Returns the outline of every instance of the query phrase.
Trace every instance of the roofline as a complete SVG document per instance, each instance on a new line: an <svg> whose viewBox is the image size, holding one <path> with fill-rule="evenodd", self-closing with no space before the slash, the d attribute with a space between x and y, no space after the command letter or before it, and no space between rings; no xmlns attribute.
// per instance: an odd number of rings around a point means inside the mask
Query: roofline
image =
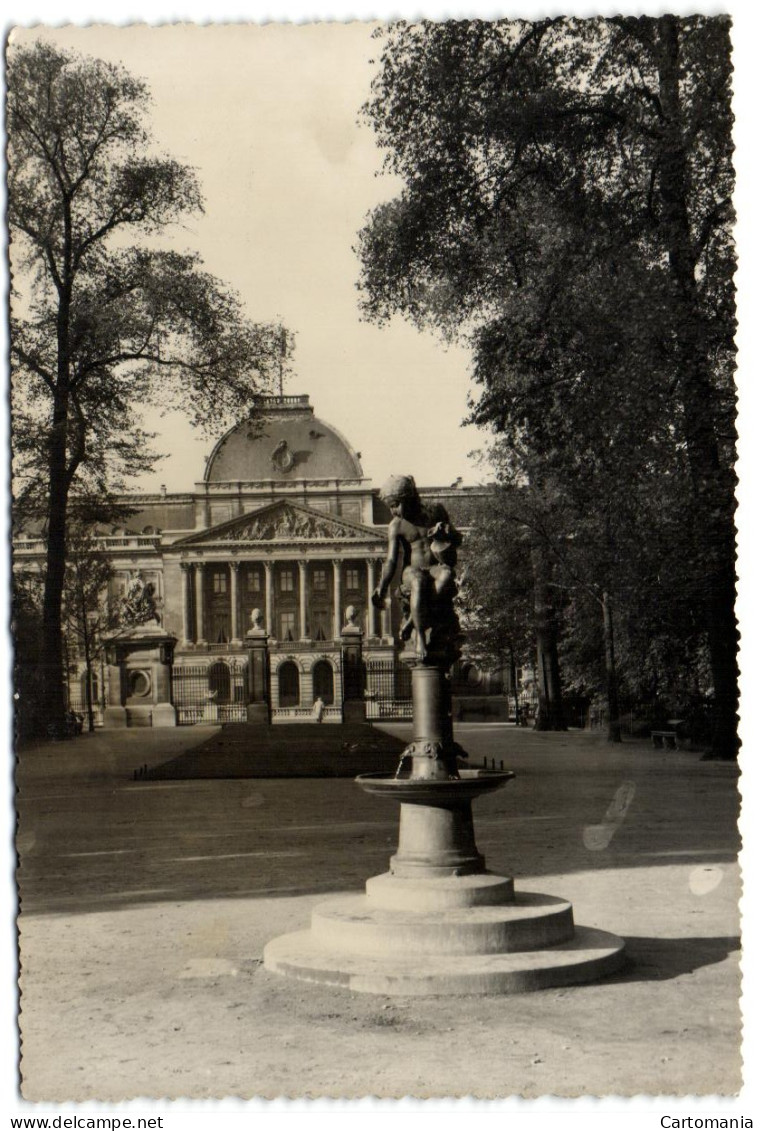
<svg viewBox="0 0 764 1131"><path fill-rule="evenodd" d="M254 401L259 413L252 422L256 426L260 422L281 412L308 412L316 421L333 434L344 446L351 458L358 478L364 478L361 464L356 452L345 436L335 426L316 416L308 394L301 395L264 397ZM231 434L247 422L245 418L234 423L216 443L206 462L202 482L210 483L209 473L218 451ZM291 480L274 479L273 482L291 482ZM319 480L327 477L319 475Z"/></svg>

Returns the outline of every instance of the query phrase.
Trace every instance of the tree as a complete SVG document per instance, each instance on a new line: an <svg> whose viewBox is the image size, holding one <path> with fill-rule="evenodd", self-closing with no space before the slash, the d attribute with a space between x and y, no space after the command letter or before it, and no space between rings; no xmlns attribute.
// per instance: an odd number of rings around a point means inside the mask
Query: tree
<svg viewBox="0 0 764 1131"><path fill-rule="evenodd" d="M472 529L461 575L457 605L461 625L465 635L464 656L489 672L507 668L512 672L511 687L515 695L516 718L519 724L519 707L515 675L518 664L525 662L532 652L534 635L533 610L533 588L528 541L521 528L506 514L511 505L503 492L497 491L476 509L470 520Z"/></svg>
<svg viewBox="0 0 764 1131"><path fill-rule="evenodd" d="M558 604L551 583L551 566L549 548L545 539L539 499L525 486L520 486L506 475L491 497L475 516L469 543L469 561L462 592L463 620L470 627L470 653L495 667L508 665L512 669L535 653L539 695L539 706L534 727L539 730L566 730L558 656ZM500 458L495 450L492 460L498 471Z"/></svg>
<svg viewBox="0 0 764 1131"><path fill-rule="evenodd" d="M43 607L40 720L50 730L61 729L64 712L61 624L69 498L75 487L95 493L118 487L122 478L148 466L153 459L137 415L142 405L184 409L195 424L220 430L221 420L248 411L255 419L255 398L277 374L284 335L279 327L247 322L235 297L203 271L195 255L156 249L156 237L184 215L202 209L200 191L194 172L165 156L154 156L145 122L149 99L146 87L120 67L71 54L40 42L9 51L7 107L8 139L8 207L15 286L10 344L13 380L13 430L18 479L16 491L43 510L47 547Z"/></svg>
<svg viewBox="0 0 764 1131"><path fill-rule="evenodd" d="M562 452L556 481L567 491L575 481L577 432L594 421L600 433L584 446L591 463L611 451L603 466L624 481L636 471L638 480L665 485L666 453L690 487L694 526L691 557L704 557L705 574L691 566L684 581L702 609L713 677L715 715L714 754L733 758L736 751L736 628L734 614L734 321L729 19L720 17L649 18L396 24L388 31L367 114L386 153L387 168L404 180L403 193L371 214L360 240L365 313L381 321L398 312L450 335L469 334L481 393L471 417L530 452L544 475ZM605 397L621 411L585 415ZM611 526L601 542L616 544ZM663 474L651 463L658 450Z"/></svg>
<svg viewBox="0 0 764 1131"><path fill-rule="evenodd" d="M82 655L85 671L85 704L89 732L95 728L93 689L95 666L103 647L103 633L116 624L116 618L109 606L108 591L114 572L99 535L99 529L110 528L113 522L126 519L130 511L115 500L77 497L70 500L67 534L67 558L62 607L62 620L67 656Z"/></svg>
<svg viewBox="0 0 764 1131"><path fill-rule="evenodd" d="M42 594L39 579L33 575L14 571L12 575L11 608L11 628L15 642L14 655L14 733L18 742L36 737L36 714L32 705L39 701L39 657L41 649L41 606Z"/></svg>

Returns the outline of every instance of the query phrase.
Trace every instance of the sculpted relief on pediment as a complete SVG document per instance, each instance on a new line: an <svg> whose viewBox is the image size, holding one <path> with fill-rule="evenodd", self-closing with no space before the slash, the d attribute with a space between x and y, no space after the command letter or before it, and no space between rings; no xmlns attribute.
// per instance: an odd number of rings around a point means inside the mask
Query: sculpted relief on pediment
<svg viewBox="0 0 764 1131"><path fill-rule="evenodd" d="M245 542L299 540L326 540L364 537L362 531L351 525L327 516L314 514L288 505L271 508L267 512L246 517L217 529L211 530L194 541Z"/></svg>

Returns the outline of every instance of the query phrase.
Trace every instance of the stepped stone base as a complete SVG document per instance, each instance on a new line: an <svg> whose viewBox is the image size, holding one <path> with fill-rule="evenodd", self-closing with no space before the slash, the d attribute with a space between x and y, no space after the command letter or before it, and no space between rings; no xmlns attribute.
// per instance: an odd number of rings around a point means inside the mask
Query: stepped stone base
<svg viewBox="0 0 764 1131"><path fill-rule="evenodd" d="M357 954L330 949L319 943L312 931L296 932L273 940L265 947L265 965L268 970L303 980L343 987L353 991L391 995L425 995L508 994L586 982L600 978L618 969L623 959L623 940L609 933L591 928L576 928L572 939L551 948L506 954L448 955L413 954L409 955Z"/></svg>
<svg viewBox="0 0 764 1131"><path fill-rule="evenodd" d="M346 896L315 906L310 929L283 936L268 943L264 953L265 967L272 972L363 992L396 995L510 994L598 979L616 970L623 960L623 940L602 930L574 926L572 908L568 901L543 894L513 891L513 880L488 873L468 876L401 878L389 873L368 880L366 895Z"/></svg>

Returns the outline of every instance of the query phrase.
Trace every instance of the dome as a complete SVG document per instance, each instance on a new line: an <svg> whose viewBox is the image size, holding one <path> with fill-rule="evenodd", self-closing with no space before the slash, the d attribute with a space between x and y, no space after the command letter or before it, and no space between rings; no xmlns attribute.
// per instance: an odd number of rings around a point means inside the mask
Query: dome
<svg viewBox="0 0 764 1131"><path fill-rule="evenodd" d="M206 482L234 482L345 479L357 479L363 477L359 457L337 430L315 416L307 396L283 396L264 399L262 427L253 427L249 421L242 421L229 430L216 445L208 462L204 478Z"/></svg>

